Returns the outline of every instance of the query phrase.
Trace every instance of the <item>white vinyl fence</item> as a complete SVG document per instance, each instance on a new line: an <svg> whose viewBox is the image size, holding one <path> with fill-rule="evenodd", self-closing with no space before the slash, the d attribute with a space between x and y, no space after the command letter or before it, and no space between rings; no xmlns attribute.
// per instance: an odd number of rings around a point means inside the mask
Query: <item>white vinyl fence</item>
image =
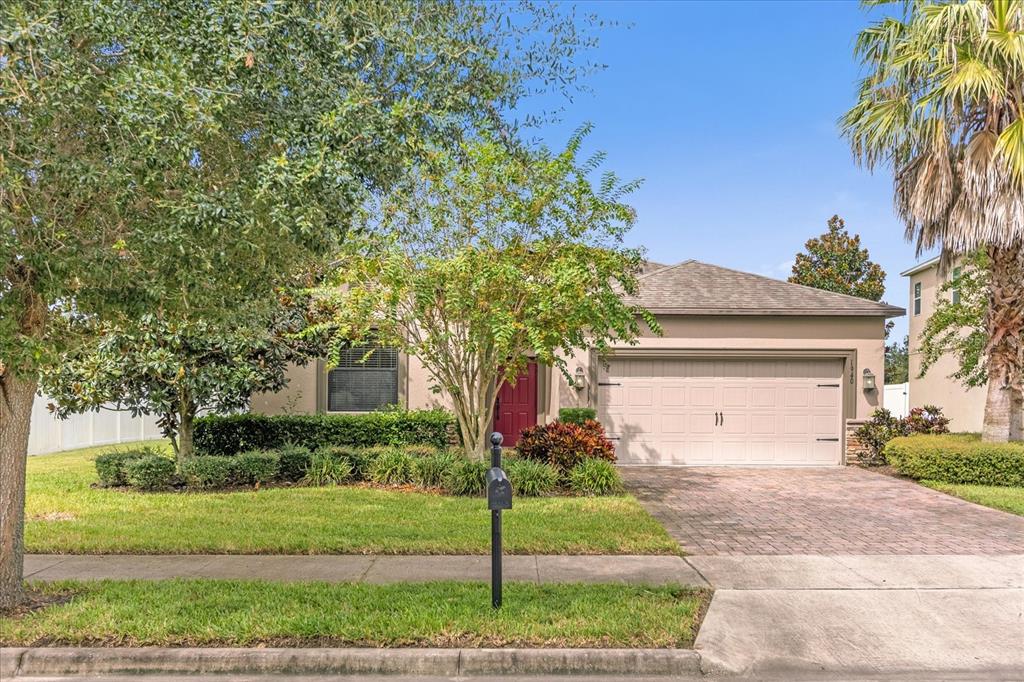
<svg viewBox="0 0 1024 682"><path fill-rule="evenodd" d="M35 455L77 448L163 438L156 424L156 418L151 416L132 417L130 413L105 409L99 411L73 415L65 420L56 419L46 408L50 399L45 396L37 396L33 405L28 454Z"/></svg>
<svg viewBox="0 0 1024 682"><path fill-rule="evenodd" d="M901 384L885 385L884 390L883 401L884 407L890 411L894 417L906 417L909 413L909 383L903 383Z"/></svg>

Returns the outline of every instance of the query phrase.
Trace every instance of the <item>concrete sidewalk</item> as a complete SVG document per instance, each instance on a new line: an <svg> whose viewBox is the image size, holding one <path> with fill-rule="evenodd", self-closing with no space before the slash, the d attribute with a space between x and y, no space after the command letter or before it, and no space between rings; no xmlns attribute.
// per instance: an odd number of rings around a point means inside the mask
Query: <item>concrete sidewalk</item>
<svg viewBox="0 0 1024 682"><path fill-rule="evenodd" d="M24 577L28 580L69 580L129 579L156 580L175 578L247 579L293 582L306 581L386 583L411 581L462 580L485 581L490 579L490 560L489 556L281 555L26 555ZM656 584L675 584L705 587L709 585L694 568L679 556L620 556L510 555L503 558L503 575L506 580L545 583L570 582Z"/></svg>
<svg viewBox="0 0 1024 682"><path fill-rule="evenodd" d="M717 588L695 643L704 672L738 676L793 678L844 673L854 679L920 674L943 680L948 675L978 675L986 679L1024 679L1024 555L976 556L714 556L688 557L688 561Z"/></svg>

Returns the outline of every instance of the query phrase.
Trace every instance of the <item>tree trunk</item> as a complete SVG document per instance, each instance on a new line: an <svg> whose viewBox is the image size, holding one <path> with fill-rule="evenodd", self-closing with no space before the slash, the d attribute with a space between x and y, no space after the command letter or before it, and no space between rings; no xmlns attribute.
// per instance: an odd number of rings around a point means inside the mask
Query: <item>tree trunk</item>
<svg viewBox="0 0 1024 682"><path fill-rule="evenodd" d="M1005 442L1009 440L1021 440L1024 424L1020 423L1024 416L1021 405L1024 374L1024 245L1018 243L1010 248L988 248L991 272L991 282L986 320L986 329L989 341L985 350L988 357L988 387L984 417L982 439L991 442Z"/></svg>
<svg viewBox="0 0 1024 682"><path fill-rule="evenodd" d="M36 377L19 377L8 371L0 375L0 608L7 608L17 604L24 599L23 578L25 491L27 451L31 420L31 414L37 383Z"/></svg>
<svg viewBox="0 0 1024 682"><path fill-rule="evenodd" d="M194 454L193 444L193 440L195 409L192 407L182 408L179 414L179 428L177 436L177 459L179 467L185 462L192 458Z"/></svg>

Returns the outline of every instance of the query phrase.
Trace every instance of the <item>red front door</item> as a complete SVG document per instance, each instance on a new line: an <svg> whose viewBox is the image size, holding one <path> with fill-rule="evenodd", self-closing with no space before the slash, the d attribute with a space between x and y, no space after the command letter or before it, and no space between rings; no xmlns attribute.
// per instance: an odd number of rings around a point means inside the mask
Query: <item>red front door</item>
<svg viewBox="0 0 1024 682"><path fill-rule="evenodd" d="M537 363L530 361L525 372L519 376L514 387L506 381L499 390L495 406L494 430L503 435L503 444L512 447L516 445L521 429L537 424L537 380L538 370Z"/></svg>

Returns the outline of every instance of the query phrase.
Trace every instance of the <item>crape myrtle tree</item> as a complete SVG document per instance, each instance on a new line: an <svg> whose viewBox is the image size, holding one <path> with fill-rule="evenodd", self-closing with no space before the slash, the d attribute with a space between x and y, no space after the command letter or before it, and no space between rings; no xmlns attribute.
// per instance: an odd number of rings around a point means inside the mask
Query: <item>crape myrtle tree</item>
<svg viewBox="0 0 1024 682"><path fill-rule="evenodd" d="M985 348L987 393L982 436L985 441L1021 440L1024 426L1024 148L1024 3L1020 0L966 0L962 2L911 1L898 4L900 14L876 21L858 36L856 51L866 72L857 101L840 123L857 159L871 168L884 164L894 172L896 209L906 226L906 236L917 243L918 251L941 247L944 266L981 248L987 252L989 277L985 324Z"/></svg>
<svg viewBox="0 0 1024 682"><path fill-rule="evenodd" d="M133 415L155 415L162 433L169 438L179 466L193 454L192 437L195 417L202 411L229 412L247 407L252 393L281 390L287 383L286 372L289 364L304 365L324 352L314 336L297 336L308 324L302 299L281 294L281 303L266 313L242 315L220 324L204 320L166 319L154 314L145 314L138 320L122 322L120 327L97 327L83 334L84 341L41 372L41 388L53 401L48 407L59 417L91 410L111 409L128 411Z"/></svg>
<svg viewBox="0 0 1024 682"><path fill-rule="evenodd" d="M562 151L513 149L484 135L453 151L435 149L424 162L409 170L410 182L379 200L368 212L372 222L365 239L348 242L338 265L336 286L324 292L324 304L334 311L335 353L343 345L369 337L417 357L452 402L467 456L481 458L493 420L494 400L502 384L515 381L531 356L566 373L566 358L588 346L603 352L611 342L632 342L641 331L641 321L658 331L658 324L648 312L624 300L623 294L635 294L642 253L622 246L623 237L634 221L634 210L621 201L635 186L605 172L595 186L589 178L603 160L600 155L581 161L580 151L587 129L580 130Z"/></svg>
<svg viewBox="0 0 1024 682"><path fill-rule="evenodd" d="M861 247L860 235L850 235L845 226L845 221L837 214L828 219L827 231L818 237L809 239L805 245L805 251L796 255L789 282L876 301L881 300L885 290L884 282L885 273L879 265L871 261L867 249Z"/></svg>
<svg viewBox="0 0 1024 682"><path fill-rule="evenodd" d="M985 318L989 300L989 273L986 252L979 251L964 258L962 266L953 270L953 276L940 287L934 311L929 317L920 336L921 376L931 369L938 360L947 355L955 358L957 367L950 376L966 387L980 387L986 385L988 378L985 350L988 340L986 332Z"/></svg>
<svg viewBox="0 0 1024 682"><path fill-rule="evenodd" d="M505 21L509 5L391 0L268 3L213 0L63 2L59 0L9 0L0 4L0 608L22 600L24 478L30 415L40 370L76 341L54 320L80 317L112 327L154 311L169 321L178 314L215 324L271 292L294 267L334 250L364 192L393 182L424 141L458 137L460 129L486 120L496 125L521 97L546 83L570 88L578 72L576 53L592 40L577 30L574 18L546 7L516 6L518 21ZM533 30L545 40L530 43Z"/></svg>

